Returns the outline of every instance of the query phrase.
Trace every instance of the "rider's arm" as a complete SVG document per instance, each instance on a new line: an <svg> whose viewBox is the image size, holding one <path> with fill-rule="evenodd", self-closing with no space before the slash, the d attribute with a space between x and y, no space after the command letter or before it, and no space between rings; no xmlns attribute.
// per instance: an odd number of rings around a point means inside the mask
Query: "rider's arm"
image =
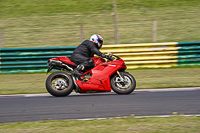
<svg viewBox="0 0 200 133"><path fill-rule="evenodd" d="M93 42L90 42L89 40L88 45L88 46L93 53L104 58L105 58L105 54L100 52L99 49L98 49L94 46Z"/></svg>

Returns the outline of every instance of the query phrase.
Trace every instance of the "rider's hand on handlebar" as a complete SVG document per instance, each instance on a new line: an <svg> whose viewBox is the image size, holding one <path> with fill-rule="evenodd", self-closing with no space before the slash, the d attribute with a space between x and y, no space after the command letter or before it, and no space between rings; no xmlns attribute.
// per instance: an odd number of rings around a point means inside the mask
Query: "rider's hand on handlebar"
<svg viewBox="0 0 200 133"><path fill-rule="evenodd" d="M109 60L114 60L114 58L112 56L108 55L107 54L105 58Z"/></svg>
<svg viewBox="0 0 200 133"><path fill-rule="evenodd" d="M111 56L109 55L105 55L103 52L102 57L107 59L109 60L113 60L115 59Z"/></svg>

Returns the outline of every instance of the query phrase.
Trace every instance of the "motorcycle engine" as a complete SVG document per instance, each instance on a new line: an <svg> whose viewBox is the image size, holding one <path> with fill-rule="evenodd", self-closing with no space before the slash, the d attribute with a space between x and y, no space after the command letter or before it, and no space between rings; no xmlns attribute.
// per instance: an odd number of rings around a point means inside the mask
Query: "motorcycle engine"
<svg viewBox="0 0 200 133"><path fill-rule="evenodd" d="M91 77L91 73L88 73L84 75L83 79L84 81L88 81Z"/></svg>

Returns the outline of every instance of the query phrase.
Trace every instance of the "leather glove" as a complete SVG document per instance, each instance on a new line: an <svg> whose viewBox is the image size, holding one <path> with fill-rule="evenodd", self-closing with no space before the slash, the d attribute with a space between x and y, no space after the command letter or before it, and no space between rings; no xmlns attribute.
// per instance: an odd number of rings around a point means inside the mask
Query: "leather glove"
<svg viewBox="0 0 200 133"><path fill-rule="evenodd" d="M106 56L103 52L101 56L102 58L106 58Z"/></svg>
<svg viewBox="0 0 200 133"><path fill-rule="evenodd" d="M111 56L109 54L108 56L107 54L105 58L112 61L113 60L115 59Z"/></svg>
<svg viewBox="0 0 200 133"><path fill-rule="evenodd" d="M109 55L105 55L106 57L104 58L108 59L111 59L111 56Z"/></svg>
<svg viewBox="0 0 200 133"><path fill-rule="evenodd" d="M113 60L114 58L113 57L109 55L105 55L103 52L101 56L103 57L101 58L105 58L109 60Z"/></svg>

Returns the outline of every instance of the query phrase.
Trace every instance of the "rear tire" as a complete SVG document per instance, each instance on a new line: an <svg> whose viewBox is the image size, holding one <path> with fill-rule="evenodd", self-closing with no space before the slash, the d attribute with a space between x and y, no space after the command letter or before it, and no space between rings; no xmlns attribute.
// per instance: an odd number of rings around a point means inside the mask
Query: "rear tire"
<svg viewBox="0 0 200 133"><path fill-rule="evenodd" d="M136 81L134 77L129 73L128 72L124 72L123 71L125 80L126 81L122 82L119 76L117 75L119 74L114 74L111 78L111 87L114 92L118 94L129 94L133 92L136 86Z"/></svg>
<svg viewBox="0 0 200 133"><path fill-rule="evenodd" d="M46 88L49 93L54 96L59 97L67 96L68 95L73 91L74 85L72 78L70 75L64 72L55 72L51 74L50 74L47 79L46 82Z"/></svg>

